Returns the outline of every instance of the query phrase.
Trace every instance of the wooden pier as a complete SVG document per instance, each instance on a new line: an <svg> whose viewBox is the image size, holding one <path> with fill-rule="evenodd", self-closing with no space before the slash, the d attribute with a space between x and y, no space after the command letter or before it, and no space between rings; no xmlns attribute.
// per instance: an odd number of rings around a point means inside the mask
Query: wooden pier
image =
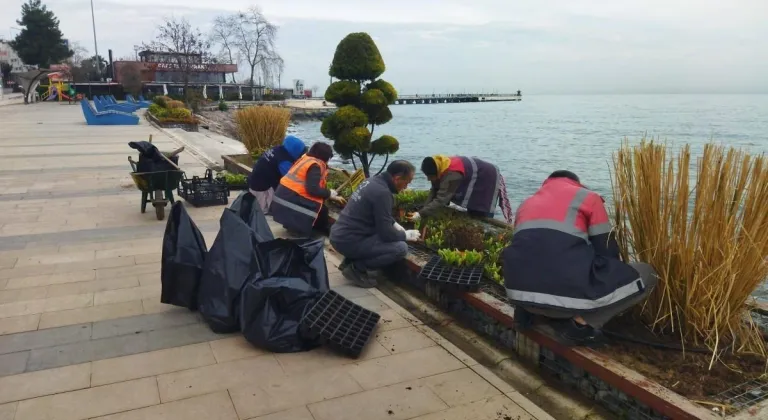
<svg viewBox="0 0 768 420"><path fill-rule="evenodd" d="M397 105L422 104L464 103L477 102L497 102L522 101L522 96L519 92L515 94L441 94L419 95L403 95L398 97L394 104Z"/></svg>

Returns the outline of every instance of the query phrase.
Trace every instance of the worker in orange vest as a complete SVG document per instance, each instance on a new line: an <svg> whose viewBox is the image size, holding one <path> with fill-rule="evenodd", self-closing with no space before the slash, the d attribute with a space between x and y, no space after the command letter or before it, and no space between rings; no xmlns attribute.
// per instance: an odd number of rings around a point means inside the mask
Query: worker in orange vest
<svg viewBox="0 0 768 420"><path fill-rule="evenodd" d="M345 200L334 190L326 188L327 171L327 163L333 155L333 150L328 143L316 142L305 155L295 162L291 168L281 179L280 184L275 192L270 210L274 220L282 225L290 232L303 236L310 236L313 228L327 233L329 229L328 211L323 202L328 199L344 204Z"/></svg>

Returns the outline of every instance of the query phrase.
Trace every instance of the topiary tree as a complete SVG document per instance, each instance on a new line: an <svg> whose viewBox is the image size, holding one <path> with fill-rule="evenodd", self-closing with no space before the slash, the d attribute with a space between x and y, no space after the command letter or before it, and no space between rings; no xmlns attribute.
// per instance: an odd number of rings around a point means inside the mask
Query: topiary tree
<svg viewBox="0 0 768 420"><path fill-rule="evenodd" d="M329 71L329 75L339 80L331 84L325 92L325 99L338 107L336 112L324 119L321 128L322 135L334 142L333 146L336 152L346 159L351 159L356 170L355 158L359 161L366 177L370 176L371 163L379 155L385 155L384 168L390 154L397 152L400 144L394 137L384 134L373 141L373 136L376 126L389 122L393 118L389 107L397 98L397 92L391 84L378 78L385 70L385 65L378 49L371 37L366 33L350 33L338 45Z"/></svg>

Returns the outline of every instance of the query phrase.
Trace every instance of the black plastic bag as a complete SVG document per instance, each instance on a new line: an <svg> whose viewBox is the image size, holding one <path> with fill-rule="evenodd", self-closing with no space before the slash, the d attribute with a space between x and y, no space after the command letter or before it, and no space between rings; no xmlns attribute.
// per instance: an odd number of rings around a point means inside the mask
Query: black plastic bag
<svg viewBox="0 0 768 420"><path fill-rule="evenodd" d="M240 301L240 293L245 283L252 275L261 273L257 249L260 240L258 234L247 226L237 214L229 209L225 209L220 220L220 229L206 259L200 284L198 296L199 311L212 330L217 333L230 333L239 330L238 311L237 307Z"/></svg>
<svg viewBox="0 0 768 420"><path fill-rule="evenodd" d="M267 241L275 239L267 220L255 198L250 192L245 191L237 197L229 209L239 216L243 221L247 225L258 235L260 241Z"/></svg>
<svg viewBox="0 0 768 420"><path fill-rule="evenodd" d="M329 284L327 266L324 253L324 239L280 239L259 243L257 252L260 259L263 278L280 277L289 277L302 279L314 288L322 292L329 290Z"/></svg>
<svg viewBox="0 0 768 420"><path fill-rule="evenodd" d="M137 165L136 172L141 173L156 172L178 170L165 159L155 145L146 141L140 141L138 142L128 142L129 146L139 152L139 159ZM174 164L178 165L178 155L169 158Z"/></svg>
<svg viewBox="0 0 768 420"><path fill-rule="evenodd" d="M201 275L207 254L207 247L203 236L187 212L182 202L177 201L172 207L166 226L162 246L161 275L162 288L160 302L183 307L193 310L197 309L197 298Z"/></svg>
<svg viewBox="0 0 768 420"><path fill-rule="evenodd" d="M263 279L257 274L246 285L241 293L240 316L242 323L242 332L247 341L258 347L272 352L281 353L307 351L320 345L319 338L311 338L303 336L301 332L300 323L304 316L323 294L300 278L280 277L274 277Z"/></svg>

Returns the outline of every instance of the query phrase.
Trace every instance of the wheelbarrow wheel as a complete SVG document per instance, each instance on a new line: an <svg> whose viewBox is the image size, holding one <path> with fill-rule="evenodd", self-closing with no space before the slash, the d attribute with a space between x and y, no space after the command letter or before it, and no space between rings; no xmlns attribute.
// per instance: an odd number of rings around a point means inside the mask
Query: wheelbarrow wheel
<svg viewBox="0 0 768 420"><path fill-rule="evenodd" d="M165 206L159 204L155 204L155 209L157 220L163 220L165 216Z"/></svg>

